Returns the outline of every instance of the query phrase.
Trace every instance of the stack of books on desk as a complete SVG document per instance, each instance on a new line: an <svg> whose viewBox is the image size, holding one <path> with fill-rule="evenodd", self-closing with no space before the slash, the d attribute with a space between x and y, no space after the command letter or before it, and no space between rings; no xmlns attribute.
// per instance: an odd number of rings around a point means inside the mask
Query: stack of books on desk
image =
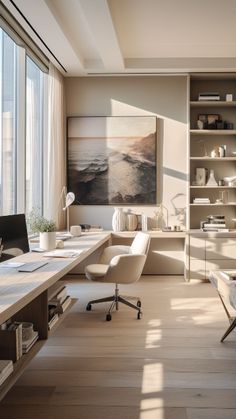
<svg viewBox="0 0 236 419"><path fill-rule="evenodd" d="M22 341L22 348L23 354L27 353L32 347L38 339L39 336L37 331L33 331L32 334L29 339L25 340Z"/></svg>
<svg viewBox="0 0 236 419"><path fill-rule="evenodd" d="M13 362L10 360L0 360L0 384L1 386L4 382L10 375L13 371Z"/></svg>
<svg viewBox="0 0 236 419"><path fill-rule="evenodd" d="M198 101L218 101L220 100L220 96L218 92L202 92L204 93L199 93L198 97Z"/></svg>

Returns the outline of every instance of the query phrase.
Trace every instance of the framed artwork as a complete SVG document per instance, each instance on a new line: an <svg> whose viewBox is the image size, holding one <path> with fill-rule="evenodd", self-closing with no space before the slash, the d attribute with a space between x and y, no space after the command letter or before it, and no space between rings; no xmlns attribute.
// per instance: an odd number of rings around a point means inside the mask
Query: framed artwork
<svg viewBox="0 0 236 419"><path fill-rule="evenodd" d="M86 205L143 204L156 204L156 117L143 116L123 117L69 117L67 127L68 136L67 149L67 176L68 190L75 193L77 203Z"/></svg>
<svg viewBox="0 0 236 419"><path fill-rule="evenodd" d="M198 114L198 120L204 123L203 124L204 129L216 129L216 122L220 120L220 115L218 114Z"/></svg>

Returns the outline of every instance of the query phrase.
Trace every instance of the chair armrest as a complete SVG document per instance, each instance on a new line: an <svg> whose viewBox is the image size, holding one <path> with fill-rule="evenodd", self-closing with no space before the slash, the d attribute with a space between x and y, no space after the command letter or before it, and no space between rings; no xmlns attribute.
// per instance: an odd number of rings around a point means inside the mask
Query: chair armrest
<svg viewBox="0 0 236 419"><path fill-rule="evenodd" d="M120 245L115 245L113 246L109 246L105 248L99 260L99 263L104 264L109 264L113 257L123 254L129 254L130 252L130 246Z"/></svg>

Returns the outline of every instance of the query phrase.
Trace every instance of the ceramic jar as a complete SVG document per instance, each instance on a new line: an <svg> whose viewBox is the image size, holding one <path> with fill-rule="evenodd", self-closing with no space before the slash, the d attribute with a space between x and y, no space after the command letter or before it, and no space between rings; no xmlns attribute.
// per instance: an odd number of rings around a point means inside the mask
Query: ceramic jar
<svg viewBox="0 0 236 419"><path fill-rule="evenodd" d="M42 250L51 250L56 248L56 232L40 232L39 235L40 244L39 245Z"/></svg>
<svg viewBox="0 0 236 419"><path fill-rule="evenodd" d="M127 214L126 219L126 227L128 231L135 231L137 227L138 223L138 219L136 215L134 214L129 214L131 213Z"/></svg>
<svg viewBox="0 0 236 419"><path fill-rule="evenodd" d="M124 231L126 226L126 218L125 213L124 213L122 208L116 208L115 207L114 212L112 219L112 225L113 231Z"/></svg>

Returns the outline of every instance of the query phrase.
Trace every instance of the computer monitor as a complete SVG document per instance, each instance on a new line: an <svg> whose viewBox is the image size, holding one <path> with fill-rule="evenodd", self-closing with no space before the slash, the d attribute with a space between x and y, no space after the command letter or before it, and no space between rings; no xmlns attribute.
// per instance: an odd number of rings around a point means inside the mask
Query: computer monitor
<svg viewBox="0 0 236 419"><path fill-rule="evenodd" d="M0 216L0 239L2 239L2 243L1 243L3 247L2 252L0 258L0 262L4 261L9 259L20 255L24 253L29 252L29 246L25 215L26 214L19 214L15 215Z"/></svg>

